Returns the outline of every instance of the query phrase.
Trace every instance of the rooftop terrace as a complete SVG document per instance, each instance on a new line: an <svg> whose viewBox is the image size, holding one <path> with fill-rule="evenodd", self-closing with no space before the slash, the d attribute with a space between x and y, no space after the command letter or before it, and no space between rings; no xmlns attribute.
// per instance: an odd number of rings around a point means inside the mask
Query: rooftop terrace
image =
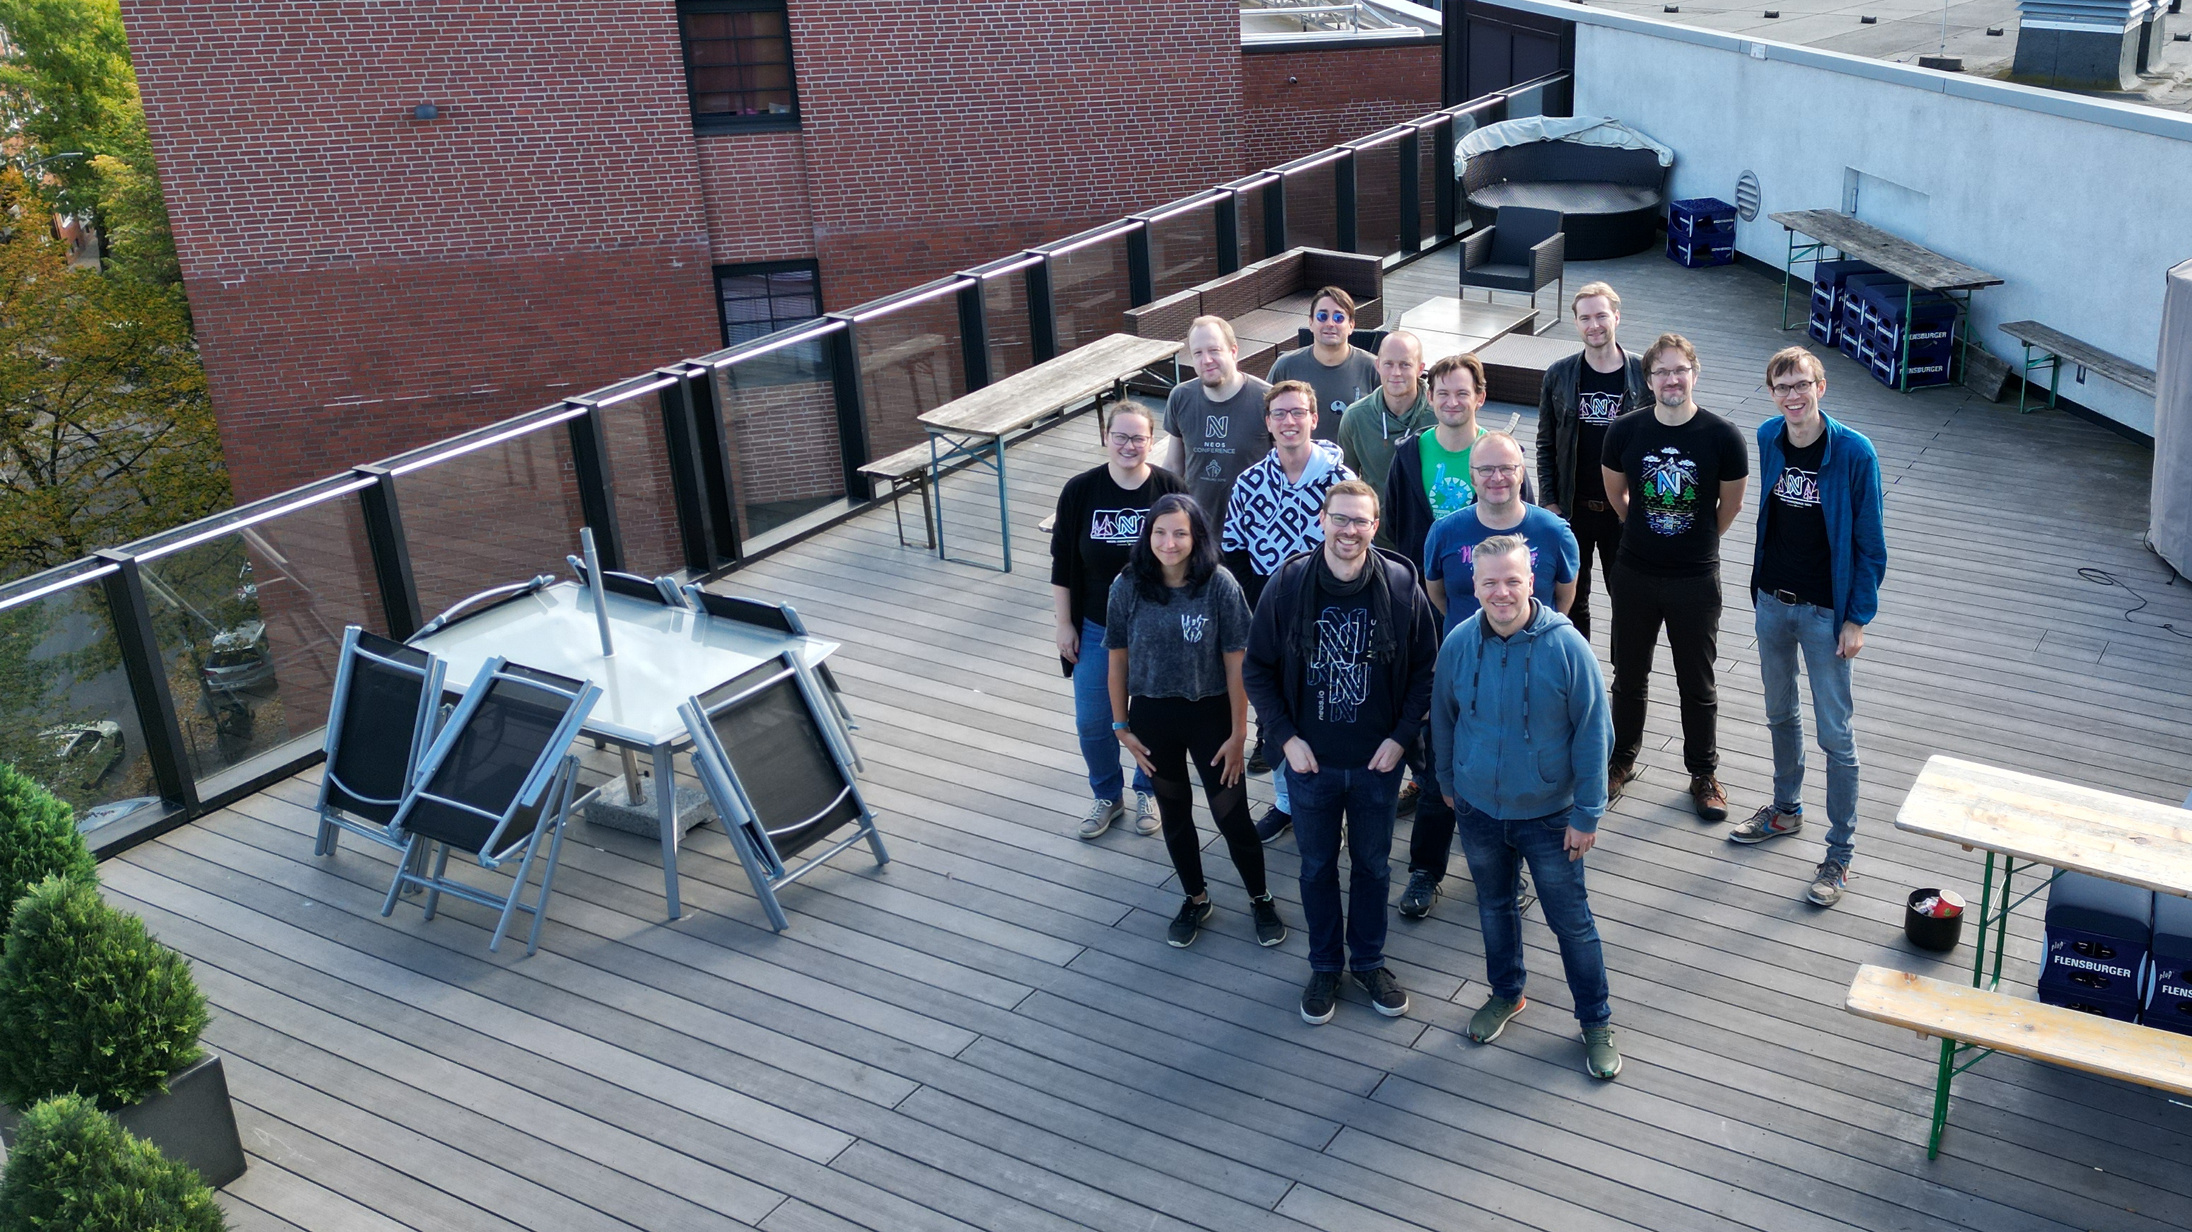
<svg viewBox="0 0 2192 1232"><path fill-rule="evenodd" d="M1827 407L1877 442L1888 487L1889 580L1856 679L1864 785L1857 876L1840 909L1821 913L1798 899L1814 848L1735 849L1686 809L1671 705L1654 707L1642 779L1608 818L1591 870L1628 1068L1611 1084L1585 1078L1551 939L1534 911L1526 931L1539 1006L1492 1048L1460 1035L1484 987L1473 899L1464 875L1426 923L1395 922L1391 957L1417 1008L1388 1022L1352 998L1329 1027L1304 1027L1294 1006L1306 969L1291 836L1272 848L1273 883L1296 933L1275 953L1254 946L1228 861L1210 861L1220 913L1198 946L1176 951L1160 935L1177 896L1161 843L1117 829L1093 844L1069 837L1084 793L1040 566L997 575L899 547L888 510L874 509L731 574L720 587L787 599L832 639L893 863L847 857L785 894L793 928L772 935L716 826L687 839L685 919L665 925L655 844L574 822L540 955L486 953L487 913L451 903L437 921L377 914L391 871L378 848L312 858L313 770L290 778L103 864L109 894L190 957L216 1009L208 1040L225 1054L252 1167L223 1200L240 1229L855 1229L1645 1229L1969 1228L1986 1232L2180 1228L2192 1198L2192 1111L2157 1094L2001 1055L1964 1078L1941 1159L1924 1159L1933 1048L1839 1009L1858 963L1956 972L1899 939L1905 888L1975 883L1979 857L1895 833L1892 814L1926 755L1939 751L2174 802L2192 783L2192 667L2182 640L2192 602L2141 548L2150 450L2087 422L1981 402L1961 389L1901 396L1830 353ZM1645 256L1568 270L1619 285L1630 339L1680 328L1703 353L1702 403L1749 429L1771 412L1757 374L1778 346L1779 287L1742 268L1691 271ZM1742 584L1753 534L1748 509L1731 533L1722 653L1724 774L1739 809L1765 797L1770 764ZM1100 460L1085 417L1014 447L1012 521L1027 543L1065 477ZM1390 312L1453 290L1451 248L1388 274ZM957 536L996 518L988 479L946 480ZM2018 919L2007 979L2030 986L2038 925ZM2078 570L2103 569L2147 599L2095 582Z"/></svg>

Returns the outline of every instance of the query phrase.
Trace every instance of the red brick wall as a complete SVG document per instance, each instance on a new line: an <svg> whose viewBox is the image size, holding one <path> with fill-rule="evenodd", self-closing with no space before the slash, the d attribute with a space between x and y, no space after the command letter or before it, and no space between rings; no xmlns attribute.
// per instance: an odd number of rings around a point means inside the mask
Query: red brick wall
<svg viewBox="0 0 2192 1232"><path fill-rule="evenodd" d="M826 302L838 309L1230 179L1239 156L1242 67L1237 0L1031 0L1007 6L985 0L793 0L790 9L817 250Z"/></svg>
<svg viewBox="0 0 2192 1232"><path fill-rule="evenodd" d="M812 259L815 255L814 223L809 204L810 188L803 136L798 130L700 135L696 143L713 261L723 264L766 261Z"/></svg>
<svg viewBox="0 0 2192 1232"><path fill-rule="evenodd" d="M1440 105L1441 46L1434 39L1420 46L1356 49L1306 50L1242 55L1239 174L1266 168L1436 110Z"/></svg>
<svg viewBox="0 0 2192 1232"><path fill-rule="evenodd" d="M716 345L709 245L671 0L604 6L565 0L517 0L492 7L407 0L123 0L123 10L237 496L248 498L554 400ZM408 116L418 102L435 102L444 118L420 124Z"/></svg>

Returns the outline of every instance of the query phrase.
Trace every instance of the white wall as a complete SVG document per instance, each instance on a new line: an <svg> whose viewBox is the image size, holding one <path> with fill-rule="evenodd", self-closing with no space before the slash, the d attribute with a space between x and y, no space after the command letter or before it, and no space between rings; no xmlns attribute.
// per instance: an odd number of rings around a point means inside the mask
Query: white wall
<svg viewBox="0 0 2192 1232"><path fill-rule="evenodd" d="M1575 114L1614 116L1675 149L1671 194L1733 200L1739 174L1754 171L1764 199L1757 221L1738 225L1740 250L1778 267L1786 254L1786 231L1766 218L1770 212L1842 207L1849 169L1925 196L1916 210L1910 195L1882 191L1872 197L1924 232L1905 237L2007 281L1974 297L1975 341L2014 361L2023 351L1994 326L2030 318L2150 367L2155 365L2166 270L2192 255L2192 117L1687 28L1565 4L1512 0L1513 6L1577 21ZM2153 402L2092 375L2079 386L2065 369L2065 396L2151 435Z"/></svg>

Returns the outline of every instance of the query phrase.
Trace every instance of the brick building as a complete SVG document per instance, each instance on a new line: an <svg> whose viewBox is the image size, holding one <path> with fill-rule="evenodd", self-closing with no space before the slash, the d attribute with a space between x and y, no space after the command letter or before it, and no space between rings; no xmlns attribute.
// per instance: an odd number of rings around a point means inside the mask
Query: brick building
<svg viewBox="0 0 2192 1232"><path fill-rule="evenodd" d="M638 0L611 6L556 0L190 0L121 0L237 498L251 499L810 315L840 308L1129 213L1437 107L1440 55L1435 37L1412 47L1242 49L1239 0L1031 0L1009 5L967 0Z"/></svg>

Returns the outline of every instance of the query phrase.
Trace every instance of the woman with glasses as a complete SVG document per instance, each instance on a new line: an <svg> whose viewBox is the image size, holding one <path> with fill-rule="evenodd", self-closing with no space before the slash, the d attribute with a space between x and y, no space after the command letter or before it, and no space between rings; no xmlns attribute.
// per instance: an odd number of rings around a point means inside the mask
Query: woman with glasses
<svg viewBox="0 0 2192 1232"><path fill-rule="evenodd" d="M1094 801L1076 831L1082 839L1096 839L1123 815L1124 781L1118 744L1112 732L1103 641L1111 586L1144 533L1149 508L1161 497L1186 491L1183 480L1149 462L1155 431L1153 413L1139 403L1121 400L1102 413L1107 462L1069 479L1060 492L1051 545L1056 642L1065 672L1073 681L1077 732ZM1135 829L1144 836L1156 832L1160 823L1151 803L1149 778L1138 768L1135 777Z"/></svg>
<svg viewBox="0 0 2192 1232"><path fill-rule="evenodd" d="M1214 910L1203 874L1188 771L1190 762L1201 779L1208 806L1247 891L1257 939L1262 946L1276 946L1288 935L1266 886L1263 852L1249 813L1244 772L1248 704L1242 674L1251 616L1239 584L1222 564L1207 518L1190 497L1169 494L1156 500L1130 562L1112 584L1104 645L1108 652L1108 693L1112 730L1154 785L1165 841L1186 898L1167 932L1174 947L1189 946Z"/></svg>

